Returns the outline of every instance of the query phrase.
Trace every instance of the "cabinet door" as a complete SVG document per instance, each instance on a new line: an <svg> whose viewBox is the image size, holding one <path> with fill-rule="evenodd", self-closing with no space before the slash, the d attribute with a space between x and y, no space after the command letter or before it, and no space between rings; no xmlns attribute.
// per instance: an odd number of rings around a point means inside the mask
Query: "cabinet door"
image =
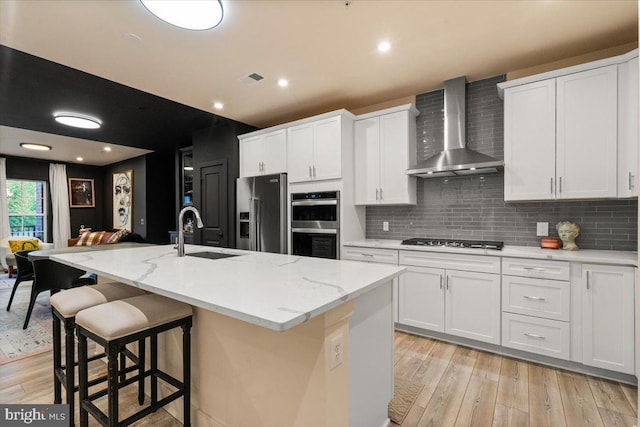
<svg viewBox="0 0 640 427"><path fill-rule="evenodd" d="M494 274L479 273L447 270L445 281L446 292L445 301L445 333L500 345L501 312L500 303L500 275Z"/></svg>
<svg viewBox="0 0 640 427"><path fill-rule="evenodd" d="M264 141L263 136L258 136L249 138L240 141L240 177L256 176L262 174L261 163L263 159Z"/></svg>
<svg viewBox="0 0 640 427"><path fill-rule="evenodd" d="M618 66L619 75L618 92L618 106L619 110L618 129L618 197L638 197L638 146L639 142L638 129L638 117L639 113L638 104L638 57Z"/></svg>
<svg viewBox="0 0 640 427"><path fill-rule="evenodd" d="M399 294L398 323L439 332L444 332L444 300L445 296L443 288L444 275L445 271L441 269L414 267L410 267L399 277Z"/></svg>
<svg viewBox="0 0 640 427"><path fill-rule="evenodd" d="M552 79L506 89L504 97L505 121L505 142L504 197L506 201L529 200L546 200L555 198L555 159L556 155L555 142L555 106L556 102L555 81Z"/></svg>
<svg viewBox="0 0 640 427"><path fill-rule="evenodd" d="M318 180L323 179L334 179L341 178L341 148L342 146L341 117L335 117L328 119L319 121L314 123L314 163L313 178Z"/></svg>
<svg viewBox="0 0 640 427"><path fill-rule="evenodd" d="M592 265L584 264L582 268L583 290L583 364L634 375L635 371L635 319L634 310L635 294L634 271L631 267Z"/></svg>
<svg viewBox="0 0 640 427"><path fill-rule="evenodd" d="M299 126L292 127L287 130L287 145L288 167L288 182L300 182L312 180L313 152L313 127L311 123L307 123Z"/></svg>
<svg viewBox="0 0 640 427"><path fill-rule="evenodd" d="M374 116L374 118L359 120L354 123L355 151L354 162L355 160L355 196L357 205L374 204L378 203L380 177L380 118Z"/></svg>
<svg viewBox="0 0 640 427"><path fill-rule="evenodd" d="M287 157L286 134L285 129L264 135L264 146L263 169L263 173L266 174L282 173L287 172Z"/></svg>
<svg viewBox="0 0 640 427"><path fill-rule="evenodd" d="M409 116L408 110L380 116L380 195L379 199L382 204L396 204L400 203L407 204L411 203L415 204L415 187L409 184L415 181L415 177L408 176L405 172L409 165L409 117L414 120L414 116ZM413 189L413 198L409 190Z"/></svg>
<svg viewBox="0 0 640 427"><path fill-rule="evenodd" d="M558 180L557 197L561 199L574 199L608 197L615 197L617 193L617 65L605 67L564 76L557 79L557 133L556 137L557 149L556 175Z"/></svg>

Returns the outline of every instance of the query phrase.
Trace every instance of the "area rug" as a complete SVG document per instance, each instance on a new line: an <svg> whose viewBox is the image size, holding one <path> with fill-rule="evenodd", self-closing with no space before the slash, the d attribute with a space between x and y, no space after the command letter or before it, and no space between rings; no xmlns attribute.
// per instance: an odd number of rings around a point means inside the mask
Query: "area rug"
<svg viewBox="0 0 640 427"><path fill-rule="evenodd" d="M15 275L11 278L9 278L7 273L0 273L0 289L12 288L15 281Z"/></svg>
<svg viewBox="0 0 640 427"><path fill-rule="evenodd" d="M421 384L399 378L394 378L394 396L388 407L388 416L396 424L401 425L418 395L423 387Z"/></svg>
<svg viewBox="0 0 640 427"><path fill-rule="evenodd" d="M18 288L10 311L5 311L10 296L12 285L8 288L0 288L0 365L47 351L52 349L52 331L51 310L49 302L49 292L42 292L37 298L27 330L22 329L28 307L31 289L31 282L22 282Z"/></svg>

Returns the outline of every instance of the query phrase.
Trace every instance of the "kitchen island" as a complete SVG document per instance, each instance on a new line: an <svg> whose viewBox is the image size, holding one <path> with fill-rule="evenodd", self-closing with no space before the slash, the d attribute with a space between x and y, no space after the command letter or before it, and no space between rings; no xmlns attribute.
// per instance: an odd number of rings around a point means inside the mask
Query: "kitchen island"
<svg viewBox="0 0 640 427"><path fill-rule="evenodd" d="M382 426L388 424L387 405L393 394L393 348L392 281L403 271L403 267L380 265L186 245L187 256L179 257L171 245L51 255L51 259L114 280L194 305L194 319L192 357L192 417L194 425L218 427L265 426ZM181 362L179 333L165 335L160 342L162 368L179 377ZM168 408L178 419L183 418L178 404Z"/></svg>

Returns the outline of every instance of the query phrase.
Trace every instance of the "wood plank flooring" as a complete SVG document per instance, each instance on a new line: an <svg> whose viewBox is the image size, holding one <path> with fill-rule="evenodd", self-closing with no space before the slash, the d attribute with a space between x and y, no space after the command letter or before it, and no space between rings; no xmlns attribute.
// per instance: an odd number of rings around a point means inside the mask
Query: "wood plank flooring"
<svg viewBox="0 0 640 427"><path fill-rule="evenodd" d="M637 418L637 388L627 385L574 373L400 332L395 332L395 376L416 382L424 386L400 427L415 427L432 426L436 427L463 426L494 427L547 426L551 427L620 426L635 426Z"/></svg>
<svg viewBox="0 0 640 427"><path fill-rule="evenodd" d="M420 383L423 387L401 427L420 427L424 426L445 427L463 426L496 427L545 426L553 427L614 426L634 426L637 418L637 388L626 385L573 373L408 334L395 332L395 376ZM48 352L0 366L0 403L49 403L53 402L52 367L52 353ZM136 426L171 427L181 424L163 409L132 425ZM130 413L136 410L135 385L126 388L122 400L122 410ZM92 375L104 374L104 366L94 362ZM98 425L91 419L91 426Z"/></svg>

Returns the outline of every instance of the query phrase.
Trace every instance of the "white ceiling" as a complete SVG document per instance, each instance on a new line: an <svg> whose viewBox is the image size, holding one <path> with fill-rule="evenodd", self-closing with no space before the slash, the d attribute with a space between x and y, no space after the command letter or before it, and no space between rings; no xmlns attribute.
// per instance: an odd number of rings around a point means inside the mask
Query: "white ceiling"
<svg viewBox="0 0 640 427"><path fill-rule="evenodd" d="M138 1L88 1L66 0L46 1L0 0L0 43L13 48L206 111L260 127L264 127L339 108L355 109L440 88L444 80L462 75L472 81L638 40L638 3L634 0L610 1L487 1L351 0L347 6L344 0L257 0L223 1L225 17L221 25L209 31L187 31L165 24L149 14ZM265 80L249 85L240 82L240 78L254 72L264 75ZM380 40L389 40L393 47L383 55L375 49ZM275 84L282 76L290 80L290 86L283 89ZM213 101L225 102L222 111L212 109Z"/></svg>
<svg viewBox="0 0 640 427"><path fill-rule="evenodd" d="M12 156L27 157L47 160L64 161L62 162L102 166L110 164L149 153L151 151L142 149L70 137L51 134L4 126L0 126L0 153ZM23 142L37 143L54 147L53 151L36 151L24 149L19 145ZM111 147L111 152L104 151L104 147ZM82 157L83 161L78 161L76 157Z"/></svg>

